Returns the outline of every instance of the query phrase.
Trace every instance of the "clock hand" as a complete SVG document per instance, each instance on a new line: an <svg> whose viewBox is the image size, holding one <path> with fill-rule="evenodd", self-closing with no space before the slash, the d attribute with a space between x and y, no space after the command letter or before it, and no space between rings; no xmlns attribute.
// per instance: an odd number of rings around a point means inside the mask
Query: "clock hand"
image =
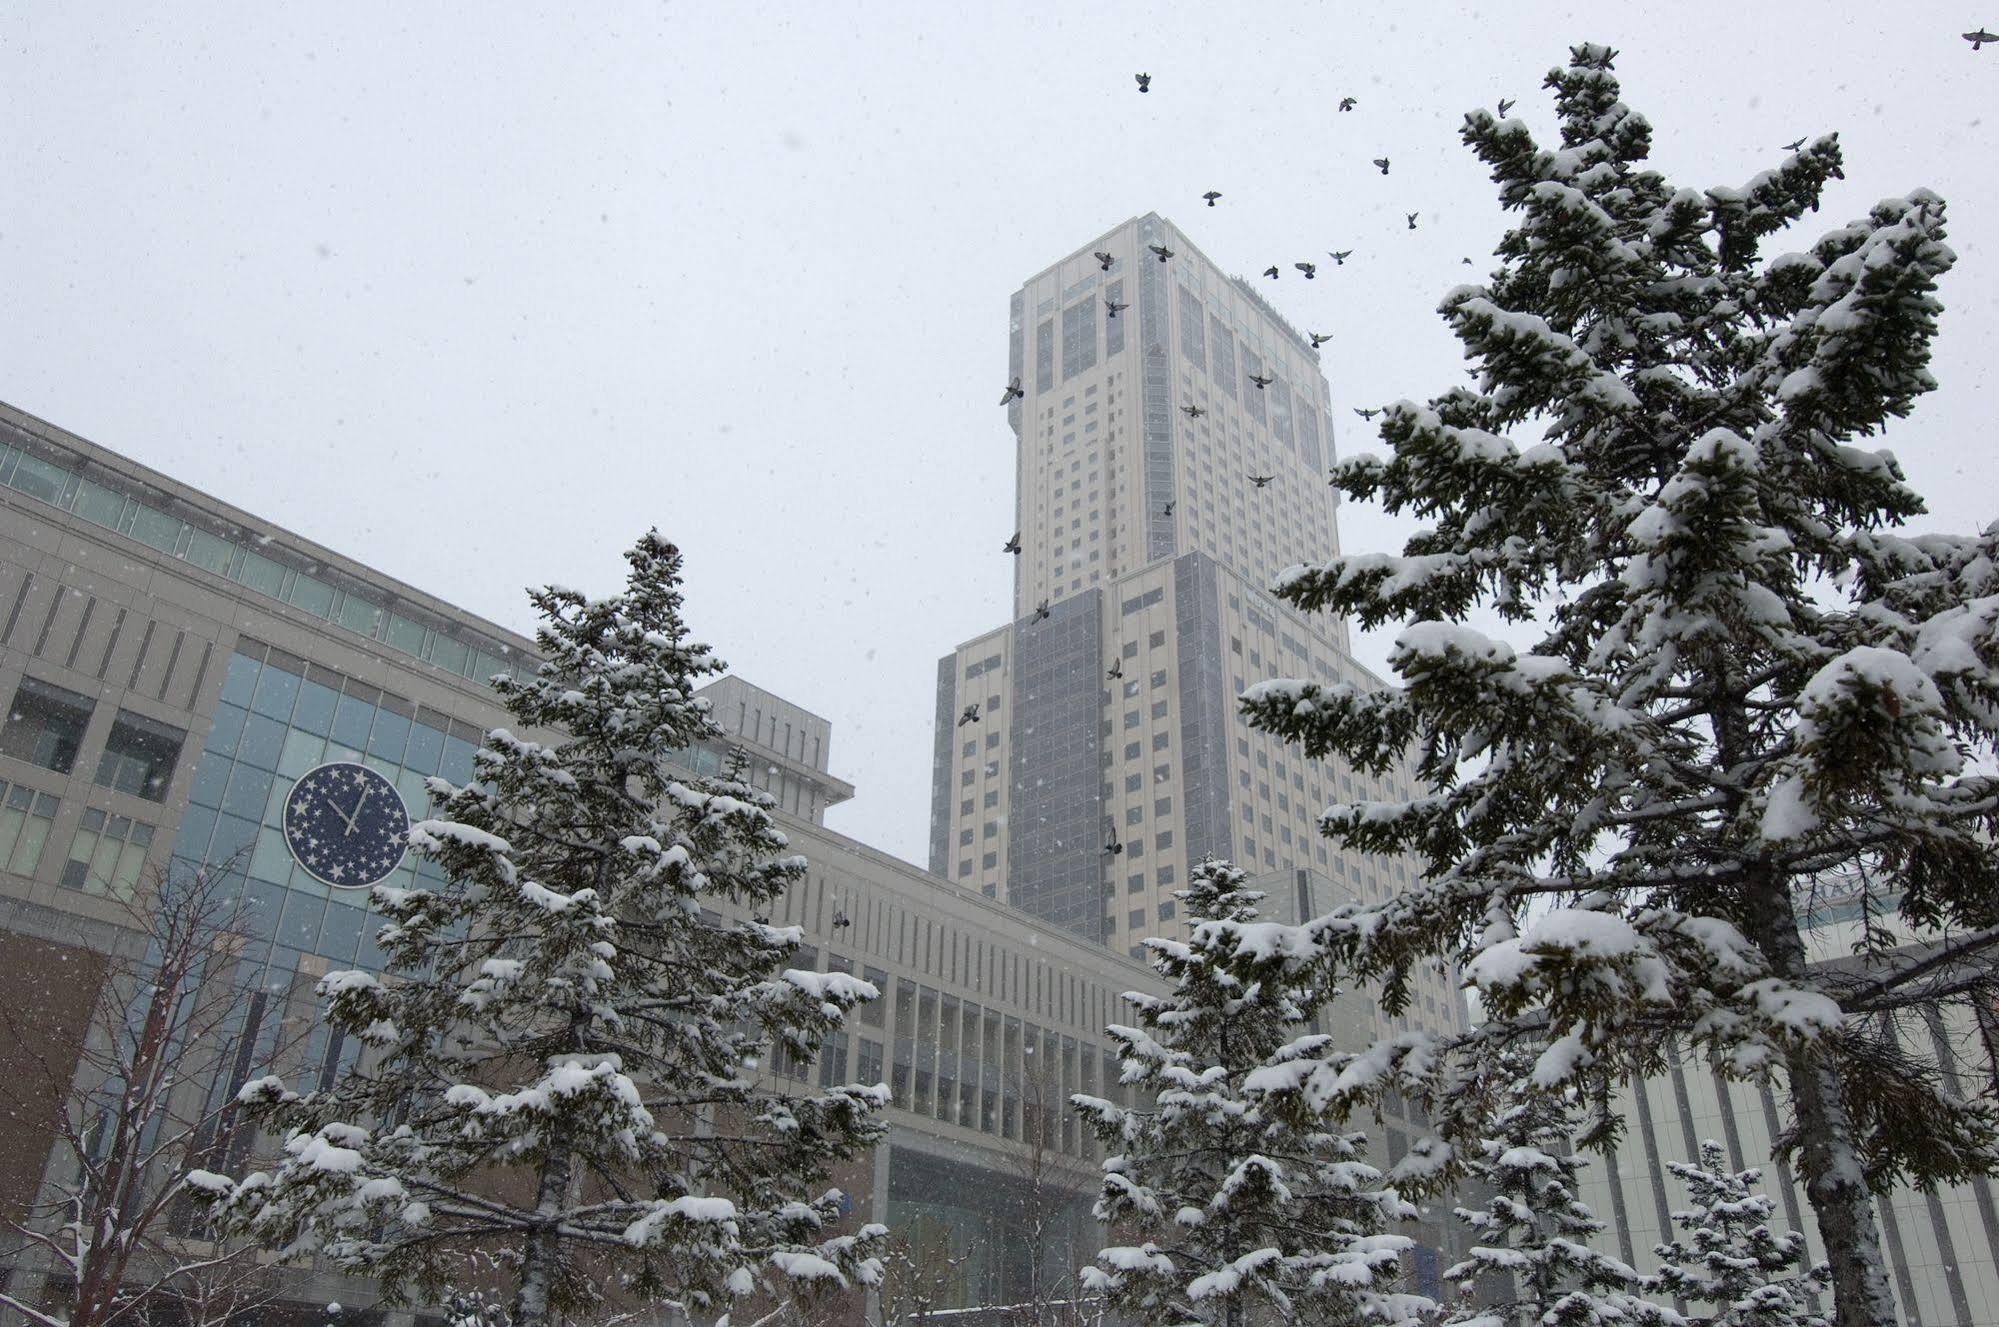
<svg viewBox="0 0 1999 1327"><path fill-rule="evenodd" d="M346 829L349 836L354 832L359 815L372 790L372 783L363 784L362 795L358 798L352 814L345 816Z"/></svg>

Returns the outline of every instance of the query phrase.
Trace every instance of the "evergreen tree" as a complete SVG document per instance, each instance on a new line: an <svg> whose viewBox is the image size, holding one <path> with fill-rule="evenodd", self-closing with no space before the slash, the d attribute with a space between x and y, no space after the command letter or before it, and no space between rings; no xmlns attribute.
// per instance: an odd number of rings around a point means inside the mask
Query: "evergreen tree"
<svg viewBox="0 0 1999 1327"><path fill-rule="evenodd" d="M296 1094L273 1076L246 1085L239 1100L284 1141L276 1169L240 1180L195 1176L228 1222L292 1253L314 1251L379 1280L391 1297L442 1299L468 1253L500 1254L510 1277L511 1327L533 1327L591 1310L612 1286L703 1318L750 1294L783 1295L874 1279L880 1226L833 1236L842 1196L819 1186L829 1165L875 1143L886 1087L843 1085L813 1096L777 1093L756 1072L776 1048L805 1059L874 988L850 976L784 969L800 933L755 922L805 870L769 816L770 798L735 777L692 778L667 766L669 754L721 732L693 691L698 678L722 667L681 623L680 552L653 533L631 549L628 590L601 600L556 587L533 592L542 664L535 676L494 682L519 730L491 732L468 786L431 780L436 817L413 827L412 845L449 874L439 889L375 889L391 977L336 971L320 982L329 1020L372 1052L327 1091Z"/></svg>
<svg viewBox="0 0 1999 1327"><path fill-rule="evenodd" d="M1577 1195L1577 1177L1586 1161L1571 1148L1572 1116L1565 1093L1542 1090L1518 1072L1528 1066L1509 1056L1504 1059L1511 1088L1491 1112L1489 1135L1479 1141L1469 1172L1489 1200L1483 1209L1457 1209L1457 1216L1473 1229L1475 1241L1465 1260L1445 1271L1445 1278L1460 1285L1466 1300L1445 1321L1452 1327L1496 1327L1522 1320L1548 1327L1629 1327L1633 1324L1677 1325L1677 1315L1638 1296L1640 1278L1632 1268L1589 1245L1604 1225ZM1510 1295L1494 1297L1495 1286L1510 1286Z"/></svg>
<svg viewBox="0 0 1999 1327"><path fill-rule="evenodd" d="M1721 1143L1710 1140L1702 1142L1700 1164L1673 1162L1668 1167L1687 1184L1693 1206L1672 1213L1672 1222L1684 1232L1680 1238L1655 1246L1662 1268L1644 1282L1650 1293L1714 1306L1712 1316L1699 1320L1709 1327L1824 1327L1825 1319L1810 1308L1810 1297L1823 1292L1830 1274L1824 1264L1804 1270L1805 1238L1796 1231L1778 1237L1769 1226L1775 1206L1754 1188L1762 1174L1757 1168L1731 1172Z"/></svg>
<svg viewBox="0 0 1999 1327"><path fill-rule="evenodd" d="M1885 202L1799 251L1765 258L1763 243L1814 208L1843 163L1836 136L1821 136L1740 187L1678 188L1646 165L1652 129L1621 101L1610 49L1585 44L1551 74L1561 141L1543 147L1523 120L1474 111L1462 131L1515 216L1488 284L1455 288L1440 308L1473 362L1476 385L1387 406L1381 431L1391 454L1352 456L1333 472L1342 493L1424 521L1401 554L1358 554L1288 572L1276 590L1295 607L1402 626L1391 656L1402 690L1281 681L1250 688L1243 705L1256 725L1378 775L1413 755L1426 791L1410 800L1333 806L1323 823L1352 850L1426 857L1425 880L1381 905L1323 919L1303 932L1331 961L1381 982L1390 1013L1404 1007L1412 970L1442 960L1468 972L1493 1020L1454 1050L1475 1059L1521 1034L1546 1041L1537 1082L1657 1070L1665 1043L1683 1038L1736 1078L1778 1076L1797 1117L1791 1139L1833 1270L1839 1327L1884 1327L1895 1319L1868 1190L1902 1178L1946 1182L1995 1167L1993 1119L1885 1045L1871 1016L1967 992L1999 939L1999 859L1990 848L1999 783L1990 773L1999 723L1999 526L1967 539L1893 532L1924 509L1890 454L1858 446L1926 393L1938 278L1952 265L1941 200L1923 189ZM1872 880L1906 925L1941 937L1935 958L1851 979L1811 967L1801 933L1816 881L1833 874ZM1539 636L1521 652L1464 624L1476 610Z"/></svg>
<svg viewBox="0 0 1999 1327"><path fill-rule="evenodd" d="M1236 1325L1250 1321L1412 1321L1434 1305L1426 1298L1391 1291L1408 1238L1382 1232L1387 1221L1415 1214L1363 1159L1365 1135L1329 1132L1316 1120L1265 1108L1248 1080L1297 1031L1316 1001L1313 988L1277 963L1247 981L1222 967L1206 944L1205 923L1254 926L1259 894L1246 888L1244 874L1226 862L1201 862L1178 895L1193 931L1190 940L1149 939L1154 965L1173 987L1167 997L1125 995L1137 1008L1139 1026L1106 1029L1121 1049L1123 1085L1138 1101L1130 1107L1079 1094L1073 1100L1108 1149L1096 1217L1132 1243L1106 1247L1082 1274L1084 1288L1138 1323Z"/></svg>

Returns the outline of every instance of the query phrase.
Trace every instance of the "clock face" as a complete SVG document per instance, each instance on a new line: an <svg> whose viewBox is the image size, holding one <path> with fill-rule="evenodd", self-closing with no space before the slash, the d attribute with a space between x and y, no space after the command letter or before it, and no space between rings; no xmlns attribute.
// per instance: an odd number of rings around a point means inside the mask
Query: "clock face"
<svg viewBox="0 0 1999 1327"><path fill-rule="evenodd" d="M410 822L405 805L391 782L380 773L356 762L335 762L314 767L299 778L286 798L282 828L289 851L304 870L330 886L363 889L379 882L392 873L406 854Z"/></svg>

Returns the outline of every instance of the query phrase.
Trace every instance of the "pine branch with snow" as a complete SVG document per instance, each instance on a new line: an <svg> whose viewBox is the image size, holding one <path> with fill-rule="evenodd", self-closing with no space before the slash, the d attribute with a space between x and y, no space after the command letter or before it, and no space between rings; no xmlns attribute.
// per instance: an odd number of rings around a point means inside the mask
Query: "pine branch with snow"
<svg viewBox="0 0 1999 1327"><path fill-rule="evenodd" d="M1969 997L1999 952L1999 854L1993 854L1999 740L1999 526L1965 537L1902 533L1924 509L1890 452L1865 445L1935 385L1926 368L1949 267L1943 200L1919 188L1787 254L1765 251L1844 171L1837 136L1822 135L1741 186L1677 187L1648 164L1652 127L1622 101L1610 49L1583 44L1550 76L1560 139L1544 146L1523 118L1472 112L1462 130L1513 216L1490 284L1452 289L1440 307L1475 368L1476 384L1385 410L1386 456L1353 455L1335 469L1337 488L1423 522L1399 554L1354 554L1286 572L1275 591L1296 607L1399 628L1391 655L1399 690L1281 679L1250 687L1242 705L1254 725L1376 775L1413 756L1425 790L1408 800L1334 804L1321 824L1351 850L1425 858L1424 880L1391 900L1312 921L1280 944L1380 984L1390 1013L1405 1006L1411 972L1440 961L1468 973L1492 1022L1457 1046L1386 1047L1367 1081L1328 1064L1309 1089L1322 1102L1349 1105L1403 1074L1445 1094L1509 1041L1534 1038L1544 1087L1659 1070L1667 1042L1691 1044L1734 1079L1778 1079L1797 1114L1791 1141L1833 1264L1840 1327L1885 1327L1895 1317L1868 1191L1898 1180L1948 1182L1999 1168L1993 1110L1957 1096L1934 1065L1910 1076L1876 1029L1895 1010ZM1813 964L1803 939L1819 884L1852 879L1937 947L1922 963L1879 960L1862 976ZM1466 624L1478 611L1533 639L1519 648ZM1588 1141L1608 1141L1618 1121L1600 1113Z"/></svg>
<svg viewBox="0 0 1999 1327"><path fill-rule="evenodd" d="M1775 1205L1755 1188L1761 1177L1760 1169L1730 1170L1722 1144L1708 1139L1701 1144L1699 1163L1671 1162L1668 1167L1689 1189L1690 1205L1671 1214L1680 1236L1654 1248L1662 1267L1644 1282L1648 1293L1710 1306L1712 1312L1700 1321L1708 1327L1825 1327L1826 1319L1812 1308L1813 1298L1827 1290L1831 1275L1824 1265L1805 1268L1805 1238L1795 1230L1780 1237L1770 1228Z"/></svg>
<svg viewBox="0 0 1999 1327"><path fill-rule="evenodd" d="M1137 1025L1106 1029L1121 1050L1123 1103L1081 1095L1073 1099L1107 1149L1096 1216L1127 1242L1104 1248L1082 1274L1083 1288L1135 1322L1234 1324L1254 1320L1413 1322L1435 1307L1427 1298L1395 1291L1401 1254L1412 1242L1384 1227L1415 1213L1364 1159L1365 1134L1335 1132L1321 1122L1260 1100L1250 1077L1298 1033L1309 1009L1322 1002L1310 981L1274 971L1266 980L1241 981L1219 962L1206 928L1255 924L1257 894L1233 865L1211 860L1199 864L1178 896L1193 931L1189 940L1149 939L1154 965L1173 988L1167 996L1125 995L1138 1011Z"/></svg>
<svg viewBox="0 0 1999 1327"><path fill-rule="evenodd" d="M276 1167L240 1179L200 1178L223 1220L289 1253L321 1252L345 1268L378 1277L389 1296L440 1299L466 1253L499 1254L514 1273L510 1327L535 1327L600 1303L610 1273L622 1290L709 1317L752 1293L782 1298L873 1281L879 1226L835 1233L842 1196L824 1186L829 1166L875 1144L886 1087L848 1083L815 1094L778 1091L760 1071L776 1049L806 1059L874 989L852 976L787 969L801 933L753 921L805 872L770 816L770 798L736 777L686 778L667 763L675 750L720 733L693 689L720 666L682 625L679 551L652 533L631 549L628 589L602 600L553 586L534 593L542 665L534 676L495 681L518 729L491 732L467 786L431 780L435 815L412 828L410 844L449 876L439 889L376 888L390 975L335 971L320 982L329 1021L371 1050L328 1091L299 1094L269 1076L243 1088L241 1103L283 1141Z"/></svg>

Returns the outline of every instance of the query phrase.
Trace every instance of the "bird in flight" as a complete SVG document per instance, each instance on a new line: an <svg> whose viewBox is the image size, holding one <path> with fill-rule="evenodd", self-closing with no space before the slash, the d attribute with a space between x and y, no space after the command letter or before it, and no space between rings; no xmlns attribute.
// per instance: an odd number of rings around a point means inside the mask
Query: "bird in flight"
<svg viewBox="0 0 1999 1327"><path fill-rule="evenodd" d="M1147 247L1157 256L1159 261L1163 263L1173 256L1173 251L1162 245L1154 244Z"/></svg>
<svg viewBox="0 0 1999 1327"><path fill-rule="evenodd" d="M1125 846L1117 839L1114 830L1109 840L1105 845L1104 852L1109 855L1114 856L1122 854Z"/></svg>
<svg viewBox="0 0 1999 1327"><path fill-rule="evenodd" d="M1113 664L1107 669L1106 678L1112 680L1123 679L1122 663L1121 659L1113 660Z"/></svg>
<svg viewBox="0 0 1999 1327"><path fill-rule="evenodd" d="M1093 255L1100 264L1100 270L1108 271L1114 263L1114 256L1106 251L1095 251Z"/></svg>
<svg viewBox="0 0 1999 1327"><path fill-rule="evenodd" d="M1380 408L1355 408L1353 412L1365 421L1371 421L1373 417L1381 412Z"/></svg>
<svg viewBox="0 0 1999 1327"><path fill-rule="evenodd" d="M1201 407L1194 404L1183 404L1180 408L1190 419L1200 417L1207 412Z"/></svg>
<svg viewBox="0 0 1999 1327"><path fill-rule="evenodd" d="M969 723L976 723L981 721L979 704L975 702L965 707L957 722L957 726L961 727Z"/></svg>
<svg viewBox="0 0 1999 1327"><path fill-rule="evenodd" d="M1473 261L1468 257L1463 257L1461 260L1462 265L1473 265Z"/></svg>
<svg viewBox="0 0 1999 1327"><path fill-rule="evenodd" d="M1148 73L1138 73L1134 75L1140 93L1148 93L1151 77Z"/></svg>
<svg viewBox="0 0 1999 1327"><path fill-rule="evenodd" d="M1002 551L1005 553L1017 555L1021 553L1020 533L1016 531L1004 545Z"/></svg>
<svg viewBox="0 0 1999 1327"><path fill-rule="evenodd" d="M1373 159L1373 164L1378 167L1381 173L1385 176L1389 174L1390 163L1387 157Z"/></svg>
<svg viewBox="0 0 1999 1327"><path fill-rule="evenodd" d="M1247 476L1251 483L1258 489L1262 489L1268 486L1273 480L1274 476L1252 474Z"/></svg>
<svg viewBox="0 0 1999 1327"><path fill-rule="evenodd" d="M1356 98L1350 96L1341 98L1337 108L1341 112L1351 112L1357 103Z"/></svg>
<svg viewBox="0 0 1999 1327"><path fill-rule="evenodd" d="M1163 515L1167 517L1172 516L1175 506L1175 501L1165 501L1163 509Z"/></svg>
<svg viewBox="0 0 1999 1327"><path fill-rule="evenodd" d="M1312 349L1316 350L1324 344L1332 339L1331 334L1308 333Z"/></svg>
<svg viewBox="0 0 1999 1327"><path fill-rule="evenodd" d="M1044 599L1038 603L1033 620L1041 620L1051 616L1048 600Z"/></svg>
<svg viewBox="0 0 1999 1327"><path fill-rule="evenodd" d="M1505 119L1507 112L1516 104L1514 100L1502 99L1497 104L1499 119Z"/></svg>
<svg viewBox="0 0 1999 1327"><path fill-rule="evenodd" d="M1280 278L1280 269L1275 265L1264 270L1263 275L1274 280Z"/></svg>
<svg viewBox="0 0 1999 1327"><path fill-rule="evenodd" d="M1354 251L1350 250L1343 251L1328 251L1329 256L1333 258L1336 265L1343 266L1346 259Z"/></svg>
<svg viewBox="0 0 1999 1327"><path fill-rule="evenodd" d="M1108 317L1113 319L1117 317L1118 313L1130 306L1128 302L1121 303L1112 300L1107 293L1104 297Z"/></svg>
<svg viewBox="0 0 1999 1327"><path fill-rule="evenodd" d="M1204 193L1202 196L1209 207L1215 207L1215 201L1223 195L1217 191L1211 190Z"/></svg>
<svg viewBox="0 0 1999 1327"><path fill-rule="evenodd" d="M1265 389L1270 383L1274 381L1274 377L1257 374L1250 374L1250 381L1260 390Z"/></svg>
<svg viewBox="0 0 1999 1327"><path fill-rule="evenodd" d="M1979 50L1984 43L1999 43L1999 35L1981 28L1976 31L1962 34L1965 40L1971 42L1974 51Z"/></svg>
<svg viewBox="0 0 1999 1327"><path fill-rule="evenodd" d="M1295 262L1294 267L1303 273L1306 279L1314 279L1316 272L1316 265L1308 262Z"/></svg>
<svg viewBox="0 0 1999 1327"><path fill-rule="evenodd" d="M1804 136L1788 144L1784 145L1784 150L1795 153L1801 149L1807 140Z"/></svg>
<svg viewBox="0 0 1999 1327"><path fill-rule="evenodd" d="M1412 231L1417 229L1418 213L1413 212L1406 215L1407 223L1407 228Z"/></svg>
<svg viewBox="0 0 1999 1327"><path fill-rule="evenodd" d="M1024 391L1021 384L1021 379L1016 376L1010 382L1003 393L1000 404L1004 406L1017 399L1024 397Z"/></svg>

